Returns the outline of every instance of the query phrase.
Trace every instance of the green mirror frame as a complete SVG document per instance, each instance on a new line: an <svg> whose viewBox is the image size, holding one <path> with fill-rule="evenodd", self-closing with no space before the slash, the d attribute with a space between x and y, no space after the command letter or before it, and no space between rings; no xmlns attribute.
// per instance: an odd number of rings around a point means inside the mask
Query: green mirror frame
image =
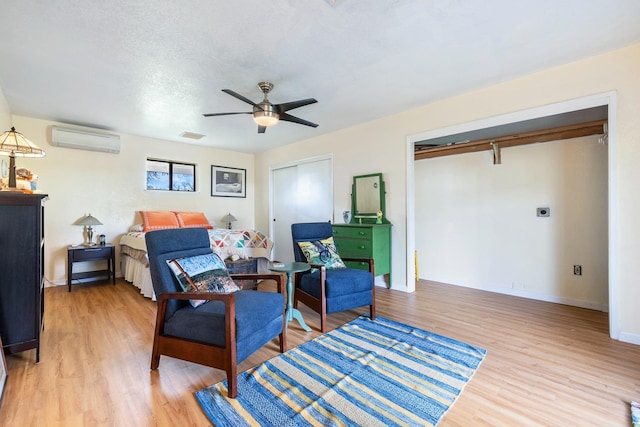
<svg viewBox="0 0 640 427"><path fill-rule="evenodd" d="M373 174L353 176L351 210L352 214L350 223L355 224L389 224L386 218L385 197L386 193L385 188L385 184L382 178L382 173L377 173Z"/></svg>

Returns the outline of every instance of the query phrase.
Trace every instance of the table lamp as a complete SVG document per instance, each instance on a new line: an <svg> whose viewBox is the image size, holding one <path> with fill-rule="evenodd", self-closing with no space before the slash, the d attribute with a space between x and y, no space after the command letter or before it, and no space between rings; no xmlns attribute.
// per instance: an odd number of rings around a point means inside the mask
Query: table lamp
<svg viewBox="0 0 640 427"><path fill-rule="evenodd" d="M83 246L93 246L97 244L93 242L93 226L99 225L103 225L98 219L94 217L89 213L89 214L81 218L74 222L74 225L83 225ZM88 241L86 244L84 241L84 236L85 230L87 235Z"/></svg>
<svg viewBox="0 0 640 427"><path fill-rule="evenodd" d="M9 170L9 191L21 191L16 188L16 174L15 157L45 157L45 151L41 149L35 144L27 139L20 133L15 130L13 126L10 131L6 131L0 135L0 153L8 154L10 159Z"/></svg>
<svg viewBox="0 0 640 427"><path fill-rule="evenodd" d="M232 228L232 222L234 222L238 220L230 213L229 213L224 216L223 215L222 221L226 223L227 223L227 228L230 229Z"/></svg>

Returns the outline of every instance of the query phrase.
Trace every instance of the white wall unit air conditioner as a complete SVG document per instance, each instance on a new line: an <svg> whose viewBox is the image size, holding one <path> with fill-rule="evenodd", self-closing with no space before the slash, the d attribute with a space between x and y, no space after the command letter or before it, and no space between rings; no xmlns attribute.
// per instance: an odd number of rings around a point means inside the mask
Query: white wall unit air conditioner
<svg viewBox="0 0 640 427"><path fill-rule="evenodd" d="M80 129L66 128L56 126L52 126L52 145L54 146L77 149L113 153L120 153L120 135L102 133L98 131Z"/></svg>

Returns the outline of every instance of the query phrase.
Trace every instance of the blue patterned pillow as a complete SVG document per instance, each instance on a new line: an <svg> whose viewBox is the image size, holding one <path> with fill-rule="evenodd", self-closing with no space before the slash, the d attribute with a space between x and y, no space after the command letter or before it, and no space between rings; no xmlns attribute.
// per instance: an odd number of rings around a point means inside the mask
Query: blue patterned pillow
<svg viewBox="0 0 640 427"><path fill-rule="evenodd" d="M339 256L338 252L333 240L333 236L326 239L313 241L305 241L297 242L308 263L313 264L319 264L323 265L328 269L346 268L346 266Z"/></svg>
<svg viewBox="0 0 640 427"><path fill-rule="evenodd" d="M225 265L221 258L215 253L201 255L169 260L166 261L171 270L179 282L182 288L186 292L200 292L229 293L238 291L239 287L232 280L229 275ZM194 307L197 307L205 302L205 300L189 300Z"/></svg>

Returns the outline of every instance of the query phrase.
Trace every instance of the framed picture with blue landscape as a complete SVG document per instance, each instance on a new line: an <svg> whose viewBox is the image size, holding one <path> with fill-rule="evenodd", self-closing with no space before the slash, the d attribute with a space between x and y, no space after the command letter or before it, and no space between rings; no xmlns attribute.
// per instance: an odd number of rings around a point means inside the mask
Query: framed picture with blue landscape
<svg viewBox="0 0 640 427"><path fill-rule="evenodd" d="M195 192L196 188L195 175L196 164L147 158L146 163L146 190L153 190L177 191L190 192Z"/></svg>
<svg viewBox="0 0 640 427"><path fill-rule="evenodd" d="M246 198L246 169L242 169L213 165L211 167L211 196L222 197L235 197Z"/></svg>

